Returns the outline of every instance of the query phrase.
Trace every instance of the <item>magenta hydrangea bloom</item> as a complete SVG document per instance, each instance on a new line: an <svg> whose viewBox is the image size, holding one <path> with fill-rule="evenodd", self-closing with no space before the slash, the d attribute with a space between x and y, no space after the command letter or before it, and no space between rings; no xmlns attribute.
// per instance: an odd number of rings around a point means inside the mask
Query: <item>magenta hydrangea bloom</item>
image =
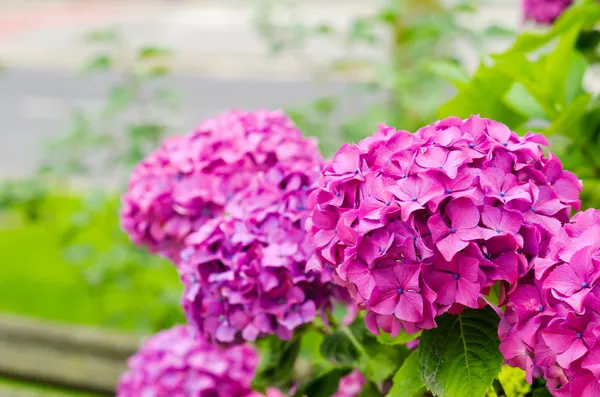
<svg viewBox="0 0 600 397"><path fill-rule="evenodd" d="M340 379L338 390L332 397L355 397L359 395L362 390L366 382L365 378L361 372L357 370L351 371L351 373Z"/></svg>
<svg viewBox="0 0 600 397"><path fill-rule="evenodd" d="M313 268L334 268L336 280L348 288L359 306L367 310L365 321L368 328L376 334L381 329L395 336L401 329L411 332L436 327L435 317L447 312L455 313L466 307L477 308L486 304L485 296L491 286L500 281L503 296L512 291L518 279L528 273L535 261L549 250L548 241L568 220L572 208L579 209L580 181L570 172L563 170L559 160L551 154L545 156L540 145L548 144L543 136L529 133L521 137L499 122L474 116L466 120L452 117L422 128L413 134L382 125L372 136L356 144L344 145L324 168L318 187L309 197L313 211L306 225L316 250L311 263ZM596 274L584 273L587 281L595 280ZM564 287L577 296L578 292Z"/></svg>
<svg viewBox="0 0 600 397"><path fill-rule="evenodd" d="M185 287L183 306L189 321L211 340L221 343L236 343L253 340L273 333L282 339L290 339L295 329L314 320L322 309L330 307L331 299L338 293L332 283L332 270L309 270L306 263L314 252L304 226L309 212L306 200L320 172L320 166L300 172L282 173L280 167L275 167L263 174L255 176L248 187L229 202L225 209L227 215L210 221L186 239L187 248L183 251L179 271Z"/></svg>
<svg viewBox="0 0 600 397"><path fill-rule="evenodd" d="M533 377L545 377L552 395L557 396L594 396L600 393L600 288L600 210L588 210L577 214L552 237L548 254L535 260L533 268L520 280L515 290L508 294L505 314L500 323L499 336L501 341L500 348L508 363L526 370L530 383Z"/></svg>
<svg viewBox="0 0 600 397"><path fill-rule="evenodd" d="M139 351L128 360L128 370L121 377L116 393L117 397L138 397L142 396L165 397L201 397L208 396L231 397L245 397L251 393L250 385L258 362L258 356L250 346L238 346L222 348L209 343L200 337L195 337L191 328L186 326L177 326L172 329L160 332L147 340Z"/></svg>
<svg viewBox="0 0 600 397"><path fill-rule="evenodd" d="M315 140L304 138L291 120L280 111L259 110L254 112L230 111L208 120L186 135L168 139L154 152L136 166L131 176L128 191L122 197L121 224L134 243L147 246L151 250L178 261L184 239L207 221L223 214L223 209L235 194L245 187L257 173L266 171L277 165L290 172L307 170L323 162Z"/></svg>
<svg viewBox="0 0 600 397"><path fill-rule="evenodd" d="M573 0L523 0L522 5L525 19L534 21L541 24L551 24L561 15L563 11L573 3Z"/></svg>

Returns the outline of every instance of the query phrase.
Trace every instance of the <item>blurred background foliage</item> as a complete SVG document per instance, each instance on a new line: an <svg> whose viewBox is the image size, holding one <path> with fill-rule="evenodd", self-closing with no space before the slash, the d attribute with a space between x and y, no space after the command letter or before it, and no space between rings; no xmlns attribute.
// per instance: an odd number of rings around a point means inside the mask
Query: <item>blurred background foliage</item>
<svg viewBox="0 0 600 397"><path fill-rule="evenodd" d="M598 59L599 32L593 28L600 19L600 6L593 0L576 2L552 27L514 32L498 26L472 27L473 12L485 1L389 0L342 28L327 20L307 21L296 19L293 8L276 1L265 1L257 5L255 27L275 57L286 52L301 54L317 41L334 41L339 51L332 63L314 65L315 77L318 81L341 80L353 82L349 95L367 95L370 103L358 113L344 117L342 97L320 97L300 107L287 110L305 133L319 137L325 153L330 156L343 142L356 141L371 134L378 122L412 131L441 117L477 114L499 120L522 134L530 130L543 132L551 139L551 150L561 157L566 166L584 180L584 207L600 207L600 158L600 102L587 83ZM0 247L8 264L0 274L0 310L75 323L98 324L145 332L164 328L182 319L178 303L180 286L171 264L133 246L118 227L119 193L125 189L129 170L168 134L176 133L169 121L177 114L182 98L165 84L164 77L170 74L171 49L151 45L134 47L116 30L93 31L85 39L96 55L84 63L82 74L117 71L121 81L107 89L106 104L95 112L73 109L71 127L59 141L49 142L38 172L27 179L3 181L0 185ZM480 64L474 71L465 66L456 50L458 41L480 53ZM499 38L514 42L505 52L484 55L487 41ZM386 48L384 57L374 49ZM309 352L314 345L302 347Z"/></svg>
<svg viewBox="0 0 600 397"><path fill-rule="evenodd" d="M0 246L9 265L0 276L0 309L59 321L111 326L144 332L157 331L183 319L179 305L179 281L171 263L132 245L119 226L118 213L120 206L119 193L125 190L128 175L134 165L154 149L171 130L168 122L178 110L178 95L164 86L161 79L169 73L170 50L153 46L134 48L115 30L92 31L85 39L96 54L82 66L82 73L87 74L114 71L120 76L120 81L108 89L105 106L95 112L72 109L71 128L61 139L47 143L38 173L30 178L3 182L0 191L0 209L4 227L0 231ZM89 184L93 180L101 184Z"/></svg>
<svg viewBox="0 0 600 397"><path fill-rule="evenodd" d="M325 21L296 21L291 24L285 22L292 20L295 10L285 2L267 1L262 4L257 17L257 27L275 56L288 52L297 53L300 59L303 51L322 40L332 40L340 50L338 58L329 64L315 66L315 77L322 79L348 79L360 83L356 89L370 94L372 99L362 112L347 119L339 119L340 98L330 97L319 98L303 107L288 110L301 129L308 134L324 137L324 151L329 155L345 142L358 140L371 133L379 122L412 131L434 120L438 108L453 92L447 80L467 80L468 76L457 52L458 43L480 52L488 39L510 37L515 33L497 25L486 26L482 29L474 29L471 23L461 23L474 17L473 13L484 0L470 0L449 2L434 0L413 1L409 0L390 0L384 2L370 14L358 17L347 27L341 28ZM376 48L387 48L384 57L374 55Z"/></svg>

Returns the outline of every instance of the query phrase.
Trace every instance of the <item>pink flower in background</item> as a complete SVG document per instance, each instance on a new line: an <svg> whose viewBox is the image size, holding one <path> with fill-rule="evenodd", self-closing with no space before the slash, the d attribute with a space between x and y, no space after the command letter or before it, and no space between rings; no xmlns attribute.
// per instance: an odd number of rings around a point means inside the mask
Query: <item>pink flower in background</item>
<svg viewBox="0 0 600 397"><path fill-rule="evenodd" d="M136 354L129 358L127 370L121 375L116 393L116 397L140 397L144 396L163 397L286 397L286 394L273 387L267 388L265 394L251 390L250 384L255 375L259 359L253 347L246 345L227 347L221 347L210 343L195 334L189 326L177 326L171 329L159 332L147 340ZM357 369L340 379L338 389L332 397L357 397L367 380Z"/></svg>
<svg viewBox="0 0 600 397"><path fill-rule="evenodd" d="M252 347L244 346L222 348L209 343L200 337L196 337L191 329L185 326L177 326L169 330L162 331L148 339L137 353L128 360L128 370L121 376L116 393L117 397L138 397L142 396L169 397L173 396L188 397L218 396L223 397L244 397L251 393L250 384L258 364L258 357Z"/></svg>
<svg viewBox="0 0 600 397"><path fill-rule="evenodd" d="M132 173L127 192L122 196L121 225L134 243L146 246L150 251L159 253L177 262L186 237L201 227L207 221L223 214L224 208L239 191L244 189L256 175L278 166L285 172L302 171L318 166L322 161L316 141L304 137L289 118L279 111L260 110L253 112L237 111L233 110L206 121L188 134L167 139L159 148L136 166Z"/></svg>
<svg viewBox="0 0 600 397"><path fill-rule="evenodd" d="M422 128L413 134L382 125L372 136L354 145L344 145L324 168L317 188L308 199L313 213L305 224L315 247L315 255L310 261L316 269L334 268L338 279L345 283L359 307L366 309L365 323L370 331L377 334L381 330L395 335L402 329L410 333L436 326L435 317L449 311L458 312L463 307L480 307L492 285L499 283L502 299L514 292L517 280L529 273L536 263L543 263L556 246L550 243L553 235L567 222L572 208L579 208L580 182L550 153L547 158L540 145L548 144L544 137L530 133L521 138L500 122L473 116L466 120L452 117ZM543 321L518 309L527 327L526 343L519 337L515 346L525 346L523 352L535 348L528 345ZM544 302L558 293L545 291L535 298ZM574 299L586 295L576 290Z"/></svg>
<svg viewBox="0 0 600 397"><path fill-rule="evenodd" d="M551 24L561 15L563 11L573 3L573 0L523 0L522 5L525 19L534 21L543 24Z"/></svg>
<svg viewBox="0 0 600 397"><path fill-rule="evenodd" d="M355 397L359 395L362 390L366 382L365 378L360 371L354 370L348 375L340 379L338 390L332 397Z"/></svg>

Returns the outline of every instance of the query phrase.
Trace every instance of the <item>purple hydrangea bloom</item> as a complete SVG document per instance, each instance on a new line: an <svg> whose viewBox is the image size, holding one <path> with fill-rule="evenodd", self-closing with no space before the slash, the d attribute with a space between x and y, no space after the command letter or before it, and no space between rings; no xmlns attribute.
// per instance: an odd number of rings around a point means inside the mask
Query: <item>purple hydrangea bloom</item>
<svg viewBox="0 0 600 397"><path fill-rule="evenodd" d="M279 111L258 110L254 112L230 111L206 121L188 134L168 139L155 151L135 167L131 176L128 191L122 197L121 225L135 244L147 246L152 252L157 252L178 262L184 239L192 232L196 231L208 220L222 215L224 208L235 194L244 188L257 173L267 171L276 165L289 172L309 169L323 162L315 140L305 138L289 118Z"/></svg>
<svg viewBox="0 0 600 397"><path fill-rule="evenodd" d="M525 19L534 21L541 24L551 24L561 15L563 11L573 3L573 0L523 0L522 5Z"/></svg>
<svg viewBox="0 0 600 397"><path fill-rule="evenodd" d="M142 396L165 397L198 397L209 396L232 397L245 397L251 393L250 385L258 362L258 356L250 346L237 346L226 348L216 346L199 337L195 337L191 328L186 326L177 326L172 329L160 332L147 340L139 351L128 360L128 371L122 375L116 393L117 397L138 397Z"/></svg>
<svg viewBox="0 0 600 397"><path fill-rule="evenodd" d="M599 273L600 269L600 210L588 210L577 214L553 236L547 254L535 259L533 268L521 277L517 287L508 294L505 314L500 323L499 336L501 341L500 348L508 363L526 370L529 382L534 377L545 377L551 393L555 396L592 396L600 393L600 305Z"/></svg>
<svg viewBox="0 0 600 397"><path fill-rule="evenodd" d="M310 261L312 268L334 268L336 281L348 288L359 307L367 309L365 320L367 327L376 334L381 329L394 335L402 329L412 332L435 327L435 317L447 312L456 313L466 307L476 308L486 304L486 295L493 284L500 283L502 297L512 292L518 279L528 273L535 263L550 251L549 240L568 220L572 208L579 209L581 184L573 174L564 170L555 155L545 155L540 145L548 144L543 136L530 133L521 138L502 123L473 116L466 120L452 117L422 128L413 134L382 125L372 136L356 144L344 145L324 168L318 187L309 198L312 211L307 227L315 248L315 255ZM596 273L584 274L589 283L596 281ZM567 291L576 298L585 294L571 289Z"/></svg>
<svg viewBox="0 0 600 397"><path fill-rule="evenodd" d="M185 287L182 305L189 320L200 332L211 340L221 343L236 343L253 340L273 333L282 339L290 339L295 329L312 321L322 309L330 307L336 289L332 283L332 270L309 270L306 263L314 252L304 225L309 214L307 199L312 187L320 172L320 167L286 174L276 167L263 174L254 177L247 188L230 201L225 208L226 216L209 221L186 239L187 248L183 251L179 271Z"/></svg>

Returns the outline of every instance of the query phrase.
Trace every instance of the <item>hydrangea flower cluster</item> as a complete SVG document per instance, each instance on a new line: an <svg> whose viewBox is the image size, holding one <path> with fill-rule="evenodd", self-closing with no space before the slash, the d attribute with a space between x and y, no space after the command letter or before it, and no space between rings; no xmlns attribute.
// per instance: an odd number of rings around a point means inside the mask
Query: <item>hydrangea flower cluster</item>
<svg viewBox="0 0 600 397"><path fill-rule="evenodd" d="M528 381L535 377L545 376L549 390L554 396L561 397L600 395L600 307L600 211L591 209L573 216L570 224L565 225L552 240L551 249L545 257L536 259L533 269L520 281L518 286L507 299L506 312L500 324L499 335L501 342L500 349L509 364L526 370Z"/></svg>
<svg viewBox="0 0 600 397"><path fill-rule="evenodd" d="M534 21L541 24L551 24L561 15L563 11L573 3L573 0L522 0L522 6L525 19Z"/></svg>
<svg viewBox="0 0 600 397"><path fill-rule="evenodd" d="M251 179L248 187L229 202L224 209L227 215L210 221L186 239L179 271L185 287L183 306L189 321L211 340L221 343L236 343L253 340L273 333L282 339L290 339L295 328L312 321L321 309L329 307L335 290L331 282L332 272L307 270L307 261L314 252L304 226L309 213L307 205L308 196L322 169L318 166L302 171L288 172L277 166Z"/></svg>
<svg viewBox="0 0 600 397"><path fill-rule="evenodd" d="M560 161L551 154L545 156L540 145L548 144L543 136L530 133L521 138L500 122L473 116L466 120L451 117L420 129L414 134L381 125L374 135L356 144L344 145L324 169L318 188L311 194L310 203L313 212L306 225L315 245L315 257L310 267L332 267L336 269L336 277L350 289L357 303L368 311L365 320L368 329L377 334L380 328L395 336L402 328L410 333L435 327L435 317L449 311L456 312L465 307L477 308L485 304L484 295L499 281L504 292L509 292L519 278L528 272L535 259L549 251L548 240L568 220L572 208L579 208L580 181L572 174L563 170Z"/></svg>
<svg viewBox="0 0 600 397"><path fill-rule="evenodd" d="M128 360L129 369L121 377L117 390L117 397L138 397L142 396L165 397L199 397L208 396L231 397L245 397L251 393L250 384L259 360L253 348L246 346L236 346L223 349L207 342L201 338L195 338L191 327L177 326L172 329L160 332L148 339L138 352Z"/></svg>
<svg viewBox="0 0 600 397"><path fill-rule="evenodd" d="M291 120L280 111L259 110L254 112L230 111L206 121L188 134L168 139L154 152L136 166L130 179L128 190L122 198L121 225L135 244L147 246L152 251L168 257L177 262L185 238L209 220L221 215L225 206L247 183L256 173L265 171L277 165L291 172L303 170L323 162L315 140L304 138Z"/></svg>

